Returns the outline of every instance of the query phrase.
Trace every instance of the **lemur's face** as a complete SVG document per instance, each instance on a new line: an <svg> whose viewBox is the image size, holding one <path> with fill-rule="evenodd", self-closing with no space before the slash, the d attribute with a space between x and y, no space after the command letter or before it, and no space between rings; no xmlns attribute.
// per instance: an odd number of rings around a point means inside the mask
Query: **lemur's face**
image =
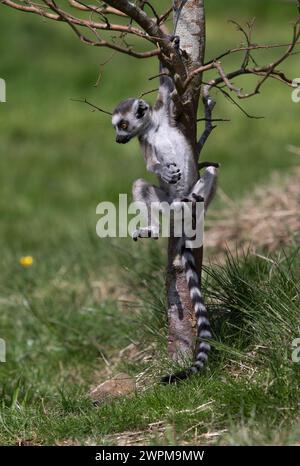
<svg viewBox="0 0 300 466"><path fill-rule="evenodd" d="M116 108L113 113L112 119L112 123L116 131L116 142L124 144L129 142L132 138L141 134L148 124L150 116L150 108L148 104L143 100L139 99L127 99L119 104Z"/></svg>

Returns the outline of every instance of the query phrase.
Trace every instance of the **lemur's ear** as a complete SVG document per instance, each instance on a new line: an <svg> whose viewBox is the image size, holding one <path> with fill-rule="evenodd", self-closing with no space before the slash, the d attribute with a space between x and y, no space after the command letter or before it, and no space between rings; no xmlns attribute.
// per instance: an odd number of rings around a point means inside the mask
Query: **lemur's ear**
<svg viewBox="0 0 300 466"><path fill-rule="evenodd" d="M148 109L149 108L147 103L146 102L142 100L138 100L138 103L136 113L136 117L137 119L141 119L145 114Z"/></svg>

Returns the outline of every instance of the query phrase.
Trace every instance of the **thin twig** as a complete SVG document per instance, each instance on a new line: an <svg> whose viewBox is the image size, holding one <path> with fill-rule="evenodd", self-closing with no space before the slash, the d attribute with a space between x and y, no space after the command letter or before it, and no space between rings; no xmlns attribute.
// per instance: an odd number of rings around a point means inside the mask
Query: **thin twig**
<svg viewBox="0 0 300 466"><path fill-rule="evenodd" d="M173 6L171 7L164 13L159 17L159 20L158 24L160 25L164 23L168 18L172 12L173 10Z"/></svg>
<svg viewBox="0 0 300 466"><path fill-rule="evenodd" d="M60 21L68 23L80 40L86 44L99 47L106 47L131 56L142 59L157 56L161 53L159 48L144 52L137 52L131 47L122 47L103 39L96 41L93 40L81 33L77 26L87 28L94 33L98 29L106 31L112 30L132 34L151 42L155 42L157 40L151 37L143 31L136 28L130 27L130 28L123 25L110 24L108 28L108 23L99 23L85 20L74 16L62 10L52 2L44 0L45 7L37 7L30 3L29 5L23 5L16 3L11 0L0 0L1 3L11 8L22 11L39 15L48 19L56 21ZM49 8L57 14L46 11L42 8Z"/></svg>
<svg viewBox="0 0 300 466"><path fill-rule="evenodd" d="M99 107L94 104L90 103L86 98L82 99L78 99L72 98L70 99L75 102L79 102L84 103L101 112L108 115L112 116L112 113Z"/></svg>
<svg viewBox="0 0 300 466"><path fill-rule="evenodd" d="M210 119L206 118L200 118L196 120L198 121L197 122L205 121L212 122L228 122L232 121L230 119L214 118Z"/></svg>
<svg viewBox="0 0 300 466"><path fill-rule="evenodd" d="M156 88L151 90L141 93L139 97L140 98L141 98L145 96L158 91L159 89L160 88Z"/></svg>
<svg viewBox="0 0 300 466"><path fill-rule="evenodd" d="M266 118L263 116L257 116L249 114L238 102L234 99L233 98L230 94L220 87L217 87L217 89L221 91L224 96L229 100L246 116L250 119L261 119Z"/></svg>
<svg viewBox="0 0 300 466"><path fill-rule="evenodd" d="M118 16L122 17L126 17L127 15L116 9L108 6L104 5L100 7L96 7L93 5L86 5L81 2L74 0L68 0L70 6L82 11L89 11L92 9L97 12L100 12L104 14L109 14Z"/></svg>

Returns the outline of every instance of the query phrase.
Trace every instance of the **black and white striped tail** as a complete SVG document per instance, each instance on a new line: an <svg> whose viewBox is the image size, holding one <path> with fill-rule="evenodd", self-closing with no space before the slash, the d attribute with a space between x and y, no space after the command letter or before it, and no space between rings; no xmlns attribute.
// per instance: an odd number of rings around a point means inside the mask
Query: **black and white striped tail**
<svg viewBox="0 0 300 466"><path fill-rule="evenodd" d="M192 302L194 307L197 324L197 334L198 340L197 345L195 362L187 369L174 374L165 376L161 380L162 383L167 384L186 379L192 375L197 373L201 370L208 359L208 354L211 348L210 344L206 341L212 338L210 323L209 324L207 309L206 309L201 291L199 277L197 271L193 254L191 249L185 246L185 243L181 248L181 256L182 264L184 268L189 289Z"/></svg>

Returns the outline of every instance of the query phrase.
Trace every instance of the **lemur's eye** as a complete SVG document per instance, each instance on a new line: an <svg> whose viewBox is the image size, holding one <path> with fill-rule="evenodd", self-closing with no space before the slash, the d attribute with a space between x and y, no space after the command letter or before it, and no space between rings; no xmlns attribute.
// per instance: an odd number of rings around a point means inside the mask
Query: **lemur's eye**
<svg viewBox="0 0 300 466"><path fill-rule="evenodd" d="M123 130L127 130L128 128L128 123L127 122L123 122L120 124L120 128Z"/></svg>

